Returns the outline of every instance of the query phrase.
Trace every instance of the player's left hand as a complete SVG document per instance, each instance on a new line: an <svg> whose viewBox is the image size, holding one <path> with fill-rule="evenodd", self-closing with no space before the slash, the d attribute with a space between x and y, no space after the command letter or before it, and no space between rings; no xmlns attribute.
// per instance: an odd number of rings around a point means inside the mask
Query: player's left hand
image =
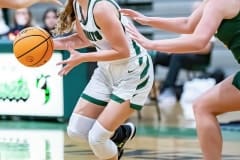
<svg viewBox="0 0 240 160"><path fill-rule="evenodd" d="M136 11L131 9L120 9L120 13L121 13L125 16L127 16L131 18L139 23L143 25L147 25L148 23L148 18L149 17L145 16L139 12Z"/></svg>
<svg viewBox="0 0 240 160"><path fill-rule="evenodd" d="M82 63L81 58L81 54L77 51L76 51L73 49L69 49L70 55L70 56L67 60L63 60L63 61L57 63L57 65L63 65L63 67L58 73L58 75L62 76L66 75L75 67L81 63Z"/></svg>
<svg viewBox="0 0 240 160"><path fill-rule="evenodd" d="M55 3L62 6L63 5L62 2L61 2L58 0L39 0L39 2L50 3Z"/></svg>
<svg viewBox="0 0 240 160"><path fill-rule="evenodd" d="M131 24L128 24L126 27L127 32L130 33L130 37L134 40L136 41L146 49L151 49L150 44L151 46L151 40L150 40L145 37L138 31L136 27Z"/></svg>

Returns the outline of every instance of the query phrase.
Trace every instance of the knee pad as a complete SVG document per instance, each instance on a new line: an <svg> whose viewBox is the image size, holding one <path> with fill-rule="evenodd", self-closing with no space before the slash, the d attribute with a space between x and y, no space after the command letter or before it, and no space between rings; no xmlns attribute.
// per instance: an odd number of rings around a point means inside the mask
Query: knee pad
<svg viewBox="0 0 240 160"><path fill-rule="evenodd" d="M118 152L117 147L113 141L111 140L110 139L114 132L111 132L106 129L97 121L96 121L92 128L89 132L88 141L89 139L89 144L92 150L97 157L101 159L108 159L112 158L117 155Z"/></svg>
<svg viewBox="0 0 240 160"><path fill-rule="evenodd" d="M69 123L67 129L68 136L72 138L82 139L87 141L88 139L89 130L91 129L96 120L91 118L74 113L73 113L69 121Z"/></svg>

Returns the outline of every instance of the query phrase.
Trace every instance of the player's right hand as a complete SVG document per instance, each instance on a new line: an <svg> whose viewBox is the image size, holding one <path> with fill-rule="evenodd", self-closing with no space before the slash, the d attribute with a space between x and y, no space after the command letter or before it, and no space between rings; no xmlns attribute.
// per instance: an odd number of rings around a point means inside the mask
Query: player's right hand
<svg viewBox="0 0 240 160"><path fill-rule="evenodd" d="M143 25L147 25L148 19L149 18L145 16L139 12L135 11L131 9L120 9L120 13L122 13L124 15L129 17L134 20Z"/></svg>
<svg viewBox="0 0 240 160"><path fill-rule="evenodd" d="M58 0L39 0L39 2L50 3L55 3L59 5L63 5L62 2L61 2Z"/></svg>
<svg viewBox="0 0 240 160"><path fill-rule="evenodd" d="M70 54L70 57L67 59L57 63L57 65L63 65L63 67L58 73L58 75L63 76L68 74L73 68L82 63L82 57L81 59L82 54L78 54L80 53L69 47L68 50Z"/></svg>

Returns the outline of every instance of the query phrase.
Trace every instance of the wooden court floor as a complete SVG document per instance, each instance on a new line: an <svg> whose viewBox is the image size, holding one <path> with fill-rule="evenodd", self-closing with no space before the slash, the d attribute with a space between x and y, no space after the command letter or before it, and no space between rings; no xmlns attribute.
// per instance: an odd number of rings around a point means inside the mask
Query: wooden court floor
<svg viewBox="0 0 240 160"><path fill-rule="evenodd" d="M96 160L88 146L85 142L70 139L66 134L66 124L51 122L27 121L6 121L0 120L0 160ZM137 126L137 133L136 138L129 143L126 147L125 153L122 160L201 160L201 155L195 129L181 124L170 125L159 122L150 116L143 115L143 119L139 121L135 115L130 120L134 122ZM224 145L223 152L223 160L240 160L240 130L230 130L223 130Z"/></svg>
<svg viewBox="0 0 240 160"><path fill-rule="evenodd" d="M196 139L181 138L167 137L159 137L161 138L142 136L137 136L133 141L129 143L122 159L125 160L201 160L201 155ZM82 143L71 143L73 142L65 144L65 152L64 159L67 160L97 160L92 154L92 153L86 145ZM225 143L223 159L226 160L240 160L239 147L240 147L239 143L231 142L227 142Z"/></svg>

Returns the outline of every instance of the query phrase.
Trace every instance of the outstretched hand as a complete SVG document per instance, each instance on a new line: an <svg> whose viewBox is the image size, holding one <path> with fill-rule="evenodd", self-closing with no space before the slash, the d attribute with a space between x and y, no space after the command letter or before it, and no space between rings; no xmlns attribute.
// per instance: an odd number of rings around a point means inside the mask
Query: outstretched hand
<svg viewBox="0 0 240 160"><path fill-rule="evenodd" d="M55 3L59 5L63 5L62 2L61 2L58 0L39 0L39 2L50 3Z"/></svg>
<svg viewBox="0 0 240 160"><path fill-rule="evenodd" d="M151 40L150 40L145 37L138 31L136 27L131 24L128 24L126 27L127 32L130 34L130 37L141 45L146 49L152 49L150 48L151 42Z"/></svg>
<svg viewBox="0 0 240 160"><path fill-rule="evenodd" d="M58 73L58 75L62 76L66 75L75 67L81 63L82 63L81 60L81 54L77 51L76 51L73 49L69 48L70 56L67 60L63 60L63 61L57 63L57 65L63 65L63 67Z"/></svg>
<svg viewBox="0 0 240 160"><path fill-rule="evenodd" d="M139 12L135 11L131 9L120 9L120 12L125 16L127 16L134 20L143 25L147 25L148 20L146 16L145 16Z"/></svg>

